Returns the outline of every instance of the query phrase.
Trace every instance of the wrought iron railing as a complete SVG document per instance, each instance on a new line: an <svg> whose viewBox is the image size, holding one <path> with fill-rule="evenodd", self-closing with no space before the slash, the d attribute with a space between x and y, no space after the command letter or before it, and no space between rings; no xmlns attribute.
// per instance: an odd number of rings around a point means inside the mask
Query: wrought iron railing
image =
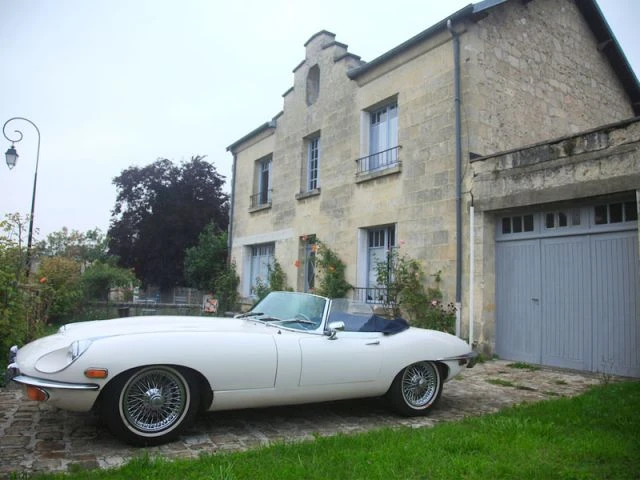
<svg viewBox="0 0 640 480"><path fill-rule="evenodd" d="M272 191L273 190L269 189L250 196L250 208L255 208L270 205L271 203L271 195Z"/></svg>
<svg viewBox="0 0 640 480"><path fill-rule="evenodd" d="M396 295L394 290L382 287L368 287L364 288L360 287L353 287L353 299L367 303L378 304L384 306L393 306L396 302Z"/></svg>
<svg viewBox="0 0 640 480"><path fill-rule="evenodd" d="M403 147L397 146L363 157L356 159L357 169L357 173L365 173L390 168L400 163L399 158L399 150Z"/></svg>

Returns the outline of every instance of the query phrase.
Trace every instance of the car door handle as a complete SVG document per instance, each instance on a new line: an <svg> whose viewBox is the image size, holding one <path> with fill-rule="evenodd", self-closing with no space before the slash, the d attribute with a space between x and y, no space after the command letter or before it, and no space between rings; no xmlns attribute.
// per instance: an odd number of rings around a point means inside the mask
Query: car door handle
<svg viewBox="0 0 640 480"><path fill-rule="evenodd" d="M378 340L375 341L366 343L367 346L374 345L379 345L380 343L380 341Z"/></svg>

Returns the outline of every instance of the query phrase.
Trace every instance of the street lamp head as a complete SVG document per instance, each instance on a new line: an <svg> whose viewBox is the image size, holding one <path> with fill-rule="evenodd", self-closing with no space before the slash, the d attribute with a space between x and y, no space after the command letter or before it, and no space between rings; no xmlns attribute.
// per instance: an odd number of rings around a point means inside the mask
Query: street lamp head
<svg viewBox="0 0 640 480"><path fill-rule="evenodd" d="M10 148L7 150L5 154L6 158L6 163L9 169L12 169L16 164L19 156L16 150L14 145L12 144Z"/></svg>

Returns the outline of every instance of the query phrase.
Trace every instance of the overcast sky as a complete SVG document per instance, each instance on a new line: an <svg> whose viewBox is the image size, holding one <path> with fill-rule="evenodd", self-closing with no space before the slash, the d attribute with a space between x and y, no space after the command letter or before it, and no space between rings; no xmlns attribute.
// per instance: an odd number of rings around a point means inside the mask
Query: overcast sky
<svg viewBox="0 0 640 480"><path fill-rule="evenodd" d="M349 51L370 61L466 5L470 0L366 0L324 0L314 3L295 0L248 1L184 0L0 0L0 125L13 116L27 117L41 129L41 144L35 219L39 240L65 226L83 232L98 226L106 234L116 194L112 179L131 165L147 166L158 158L168 158L177 163L204 154L230 182L232 157L225 148L282 110L282 94L293 85L293 69L305 58L304 42L323 28L336 34L336 40L349 45ZM25 136L16 146L20 156L18 165L11 172L0 159L0 214L19 212L26 215L30 210L37 141L36 131L28 124L12 122L7 129L10 135L17 127ZM640 70L640 0L601 0L597 1L637 75ZM0 154L11 144L0 134Z"/></svg>

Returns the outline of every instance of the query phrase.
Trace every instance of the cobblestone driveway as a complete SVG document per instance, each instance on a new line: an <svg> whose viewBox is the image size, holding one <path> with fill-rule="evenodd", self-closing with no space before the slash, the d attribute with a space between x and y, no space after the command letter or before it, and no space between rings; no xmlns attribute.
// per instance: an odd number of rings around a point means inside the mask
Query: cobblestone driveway
<svg viewBox="0 0 640 480"><path fill-rule="evenodd" d="M39 403L22 400L21 390L16 386L0 389L0 477L15 472L65 471L72 465L88 468L106 468L118 466L143 453L171 458L191 458L203 453L244 450L274 442L312 440L314 436L361 432L377 428L398 426L425 427L467 416L493 412L509 405L578 394L601 381L597 375L544 368L534 371L509 367L507 361L491 361L466 370L457 378L445 384L440 404L427 417L409 418L395 416L377 399L325 403L300 406L212 413L201 416L194 427L177 441L163 446L143 449L130 447L116 440L94 415L64 412Z"/></svg>

